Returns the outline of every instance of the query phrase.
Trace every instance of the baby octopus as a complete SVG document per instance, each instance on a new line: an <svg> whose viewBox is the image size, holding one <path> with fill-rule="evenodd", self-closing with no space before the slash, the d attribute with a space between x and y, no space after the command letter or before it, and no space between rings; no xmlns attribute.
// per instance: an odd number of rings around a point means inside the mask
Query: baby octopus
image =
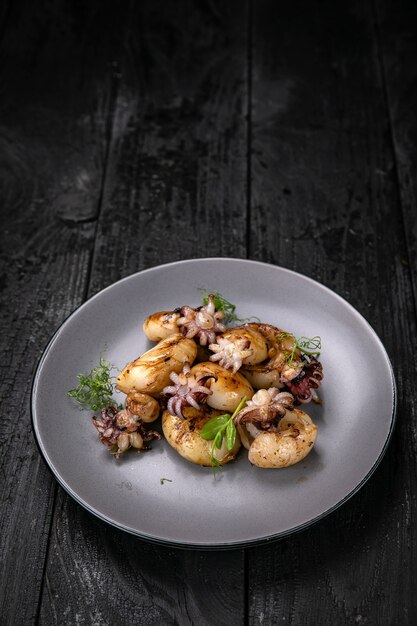
<svg viewBox="0 0 417 626"><path fill-rule="evenodd" d="M216 341L216 334L221 333L225 331L225 326L221 322L225 314L221 311L216 311L214 300L214 295L209 295L207 304L196 309L184 305L180 310L180 316L176 321L177 326L184 336L189 339L197 338L201 346L205 346Z"/></svg>
<svg viewBox="0 0 417 626"><path fill-rule="evenodd" d="M316 391L319 387L323 378L323 371L321 363L313 356L303 355L304 366L295 377L286 377L283 371L281 375L281 382L283 382L288 390L294 395L298 403L304 404L308 403L312 400L317 403L321 403Z"/></svg>
<svg viewBox="0 0 417 626"><path fill-rule="evenodd" d="M209 349L214 353L209 359L214 362L218 361L221 366L227 369L231 369L234 374L244 365L254 365L263 361L268 356L268 348L265 338L255 329L250 328L246 326L241 326L230 329L217 337L217 343L210 344Z"/></svg>
<svg viewBox="0 0 417 626"><path fill-rule="evenodd" d="M170 414L178 417L184 420L183 409L188 406L199 409L201 404L205 403L208 395L212 393L205 385L208 379L212 378L211 374L198 377L193 376L190 371L190 364L186 362L181 373L171 372L170 378L174 385L166 386L163 390L163 394L170 397L167 404L167 408Z"/></svg>
<svg viewBox="0 0 417 626"><path fill-rule="evenodd" d="M109 447L111 452L115 453L115 458L119 459L121 454L131 447L138 449L145 450L149 448L149 442L155 439L161 439L161 435L157 432L152 430L146 430L143 425L140 416L133 414L128 408L117 410L114 406L110 405L103 409L99 417L92 417L93 423L99 433L100 441Z"/></svg>
<svg viewBox="0 0 417 626"><path fill-rule="evenodd" d="M254 424L257 429L262 430L276 430L277 418L283 417L288 409L293 407L294 398L291 393L285 392L281 392L276 388L260 389L253 397L252 400L248 400L246 407L239 412L235 419L236 425L243 424Z"/></svg>

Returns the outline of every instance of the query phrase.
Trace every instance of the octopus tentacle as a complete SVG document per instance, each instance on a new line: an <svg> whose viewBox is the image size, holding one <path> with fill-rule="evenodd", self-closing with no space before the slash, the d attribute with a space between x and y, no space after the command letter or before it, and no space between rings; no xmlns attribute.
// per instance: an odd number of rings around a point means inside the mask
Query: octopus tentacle
<svg viewBox="0 0 417 626"><path fill-rule="evenodd" d="M105 445L107 445L114 454L116 459L119 459L121 454L126 451L129 447L145 450L149 448L148 443L154 439L161 439L161 435L157 431L145 429L139 416L134 414L127 408L118 410L113 405L109 405L102 410L99 417L93 416L92 421L99 434L100 441Z"/></svg>
<svg viewBox="0 0 417 626"><path fill-rule="evenodd" d="M245 358L251 356L252 352L249 340L244 338L238 339L233 342L223 337L218 337L217 342L209 345L210 350L216 353L210 356L210 360L214 362L218 361L221 366L227 369L231 369L234 374L240 369Z"/></svg>
<svg viewBox="0 0 417 626"><path fill-rule="evenodd" d="M174 385L170 385L164 388L162 393L166 397L171 396L167 403L167 408L170 414L178 417L184 420L183 409L187 406L191 406L198 410L201 404L204 404L207 400L207 396L213 393L205 385L209 379L213 379L213 376L204 376L197 378L190 373L190 364L186 362L181 374L171 373L170 378Z"/></svg>
<svg viewBox="0 0 417 626"><path fill-rule="evenodd" d="M185 337L190 339L197 338L201 346L205 346L216 341L216 334L221 333L225 331L225 326L221 322L224 317L224 312L215 310L214 297L212 294L208 297L208 303L196 309L188 306L183 306L180 310L180 316L176 322L179 329Z"/></svg>
<svg viewBox="0 0 417 626"><path fill-rule="evenodd" d="M287 410L292 408L294 400L293 394L287 392L281 392L276 388L270 388L266 390L264 389L259 390L241 411L235 416L235 423L237 426L243 424L252 424L257 428L261 430L274 430L278 427L277 418L284 416Z"/></svg>
<svg viewBox="0 0 417 626"><path fill-rule="evenodd" d="M323 378L323 370L322 365L314 356L306 357L305 355L306 363L298 375L290 381L286 381L285 385L294 396L298 403L305 404L312 400L315 402L320 402L317 394L315 391L320 385Z"/></svg>

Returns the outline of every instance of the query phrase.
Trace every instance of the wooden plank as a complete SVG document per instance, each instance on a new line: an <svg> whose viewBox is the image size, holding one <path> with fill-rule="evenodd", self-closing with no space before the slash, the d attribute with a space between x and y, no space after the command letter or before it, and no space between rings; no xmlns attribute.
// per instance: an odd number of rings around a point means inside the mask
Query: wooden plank
<svg viewBox="0 0 417 626"><path fill-rule="evenodd" d="M78 623L95 624L144 624L149 625L200 624L205 625L230 623L237 626L242 623L241 588L243 576L241 553L229 553L222 556L215 552L187 551L152 544L115 529L95 518L75 504L69 497L59 497L46 575L40 624Z"/></svg>
<svg viewBox="0 0 417 626"><path fill-rule="evenodd" d="M90 295L123 276L146 267L183 258L210 255L245 256L246 229L246 9L238 3L213 2L196 6L190 2L170 4L150 1L136 4L128 20L125 55L119 67L119 82L112 133L111 146L89 290ZM52 542L47 564L40 622L47 624L65 619L67 623L160 624L241 624L244 618L244 552L189 552L148 544L98 522L60 492L52 532Z"/></svg>
<svg viewBox="0 0 417 626"><path fill-rule="evenodd" d="M111 34L105 40L100 29L100 11L91 6L81 14L67 2L12 3L3 35L1 54L0 82L2 95L0 105L0 170L2 226L0 234L1 256L1 311L0 326L2 419L0 423L0 440L5 447L0 462L1 489L0 526L0 608L2 624L31 624L36 617L56 486L46 469L33 440L29 412L31 382L38 359L49 338L63 320L82 300L85 295L95 227L94 222L100 197L106 146L106 128L112 83L107 64L112 55L113 41ZM115 14L111 29L117 29L118 20ZM80 37L81 24L85 38Z"/></svg>
<svg viewBox="0 0 417 626"><path fill-rule="evenodd" d="M409 254L403 256L403 262L409 265L415 301L417 297L417 222L416 218L417 204L417 183L415 174L417 170L417 157L415 147L417 143L417 126L415 118L417 103L416 83L417 79L417 37L415 25L417 21L417 6L415 2L404 0L398 3L387 1L375 4L377 14L378 34L381 40L381 58L390 117L392 137L396 160L396 173L398 177L407 246Z"/></svg>
<svg viewBox="0 0 417 626"><path fill-rule="evenodd" d="M293 537L249 552L249 623L254 624L344 624L349 623L412 624L417 620L417 604L413 590L416 571L416 532L411 522L416 513L416 477L415 384L408 373L415 368L415 355L412 349L416 328L409 273L398 250L406 250L382 76L372 8L368 3L335 4L298 1L293 3L256 2L253 39L252 182L252 256L298 270L321 281L348 299L371 323L379 333L393 361L399 389L399 422L388 453L369 483L346 505L316 526Z"/></svg>
<svg viewBox="0 0 417 626"><path fill-rule="evenodd" d="M246 81L246 8L242 3L233 2L224 7L217 1L197 7L187 0L181 6L147 2L136 7L123 66L114 122L111 154L104 193L103 217L99 226L90 294L121 277L147 267L181 259L210 256L246 256ZM119 241L120 245L109 245L109 241Z"/></svg>

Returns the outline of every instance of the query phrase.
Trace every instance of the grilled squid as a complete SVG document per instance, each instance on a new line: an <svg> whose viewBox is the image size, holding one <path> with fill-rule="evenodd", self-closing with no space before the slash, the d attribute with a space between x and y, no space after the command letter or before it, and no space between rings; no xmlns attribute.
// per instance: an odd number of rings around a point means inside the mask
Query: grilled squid
<svg viewBox="0 0 417 626"><path fill-rule="evenodd" d="M177 311L161 311L163 312L158 312L151 315L143 321L143 330L147 338L152 341L158 342L172 335L180 333L177 322L181 314Z"/></svg>
<svg viewBox="0 0 417 626"><path fill-rule="evenodd" d="M185 305L172 311L164 311L155 313L144 320L143 329L147 338L153 341L158 341L180 332L185 338L194 339L200 346L205 346L216 341L216 335L225 331L226 328L222 322L224 315L223 311L217 311L215 307L214 295L209 295L207 304L196 308Z"/></svg>
<svg viewBox="0 0 417 626"><path fill-rule="evenodd" d="M267 342L263 335L255 329L247 326L239 326L226 331L222 334L217 336L216 342L209 345L210 350L215 353L210 357L210 361L217 362L223 367L227 369L231 369L233 373L237 372L243 365L252 365L259 364L267 358L268 354L268 347Z"/></svg>
<svg viewBox="0 0 417 626"><path fill-rule="evenodd" d="M163 339L154 347L132 362L126 365L117 378L116 388L125 393L136 391L158 397L162 391L170 382L170 376L171 372L181 373L185 362L193 363L197 353L197 347L195 342L180 335L176 334Z"/></svg>
<svg viewBox="0 0 417 626"><path fill-rule="evenodd" d="M286 333L281 329L269 324L259 323L247 323L245 326L261 334L264 338L267 344L267 356L264 361L253 364L244 365L241 372L251 383L254 388L259 389L266 389L270 387L276 387L281 388L285 385L281 382L281 371L286 365L286 355L293 350L293 338Z"/></svg>
<svg viewBox="0 0 417 626"><path fill-rule="evenodd" d="M184 419L172 414L167 410L163 412L162 421L163 432L169 444L184 458L193 463L208 467L212 465L211 457L212 441L205 440L200 435L202 429L206 422L212 418L222 414L222 411L213 409L207 406L205 406L198 410L193 407L188 407L184 408ZM234 459L240 448L240 440L237 433L235 444L232 450L227 450L225 437L221 449L213 448L213 454L217 461L223 465Z"/></svg>
<svg viewBox="0 0 417 626"><path fill-rule="evenodd" d="M211 393L207 397L207 403L210 407L231 413L235 411L243 397L252 398L254 391L249 382L238 372L234 373L212 362L204 362L193 366L190 373L197 379L205 378L207 381L207 386Z"/></svg>
<svg viewBox="0 0 417 626"><path fill-rule="evenodd" d="M268 356L263 362L252 365L244 364L240 371L249 381L255 389L266 389L270 387L275 387L281 389L286 389L292 393L297 403L305 404L311 401L320 402L316 389L320 386L323 375L322 365L315 357L304 354L297 348L295 336L269 324L259 323L247 323L245 327L258 331L266 340L268 348Z"/></svg>
<svg viewBox="0 0 417 626"><path fill-rule="evenodd" d="M274 387L267 390L259 390L241 411L236 415L235 422L243 444L248 451L248 459L252 464L262 468L283 468L297 463L306 457L311 450L315 442L317 434L317 427L305 412L292 408L294 399L289 392L281 392Z"/></svg>

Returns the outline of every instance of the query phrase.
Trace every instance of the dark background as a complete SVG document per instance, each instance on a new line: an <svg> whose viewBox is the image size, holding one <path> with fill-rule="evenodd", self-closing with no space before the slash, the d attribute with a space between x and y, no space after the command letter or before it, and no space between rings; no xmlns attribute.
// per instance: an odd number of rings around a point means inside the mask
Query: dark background
<svg viewBox="0 0 417 626"><path fill-rule="evenodd" d="M19 0L0 4L0 36L1 386L0 624L188 625L283 624L417 624L416 470L417 434L415 419L416 326L415 309L417 231L416 220L417 6L415 2L329 1L121 1ZM186 551L153 545L109 527L81 508L59 488L40 457L32 435L29 408L32 376L44 346L59 324L89 296L127 274L165 262L203 256L228 256L261 260L299 271L327 285L354 305L378 332L391 358L398 385L398 421L391 445L371 480L340 509L308 530L268 546L225 552Z"/></svg>

